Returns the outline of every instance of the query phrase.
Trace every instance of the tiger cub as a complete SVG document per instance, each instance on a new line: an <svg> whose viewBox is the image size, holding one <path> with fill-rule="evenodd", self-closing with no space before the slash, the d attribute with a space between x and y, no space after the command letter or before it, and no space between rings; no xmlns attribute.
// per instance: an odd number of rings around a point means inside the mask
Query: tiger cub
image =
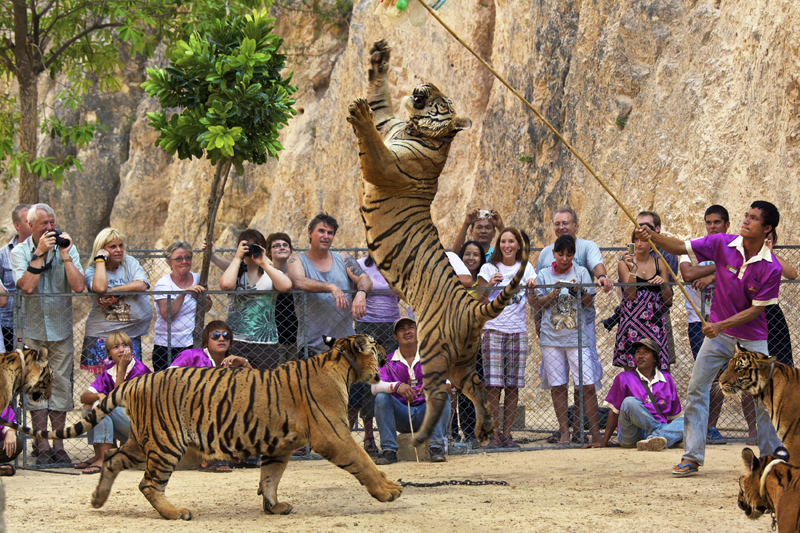
<svg viewBox="0 0 800 533"><path fill-rule="evenodd" d="M800 371L776 361L776 357L769 357L761 353L746 351L737 345L737 352L719 378L719 385L724 395L729 396L745 393L750 394L764 403L778 436L790 454L792 464L800 466L800 394Z"/></svg>
<svg viewBox="0 0 800 533"><path fill-rule="evenodd" d="M778 447L772 455L757 457L749 447L741 451L746 473L739 478L738 505L750 519L758 519L766 512L774 512L779 533L800 532L800 488L797 483L800 478L800 467L789 465L790 453L783 447Z"/></svg>
<svg viewBox="0 0 800 533"><path fill-rule="evenodd" d="M138 488L165 519L192 519L191 510L175 508L164 496L166 486L179 460L190 447L207 460L245 460L253 455L261 456L261 478L257 494L263 495L263 511L272 514L288 514L293 509L289 503L277 501L277 487L294 450L310 444L317 453L355 476L378 501L393 501L401 495L402 489L398 483L388 480L351 436L347 415L348 391L355 382L378 383L377 368L386 363L385 351L371 336L361 334L337 340L325 339L331 349L308 359L289 362L272 371L236 368L174 368L130 380L119 386L75 426L59 431L34 431L0 419L0 423L32 436L53 439L76 437L93 427L116 407L125 407L131 423L130 437L123 446L106 452L98 485L92 496L92 507L99 508L105 504L116 476L123 470L145 463L145 475Z"/></svg>
<svg viewBox="0 0 800 533"><path fill-rule="evenodd" d="M387 73L390 49L384 40L375 43L370 53L369 84L368 96L354 101L348 108L348 121L353 126L357 139L362 178L361 210L370 255L394 292L411 306L417 318L426 399L428 404L423 423L415 438L417 445L429 438L449 398L445 387L448 379L471 399L476 409L476 436L483 441L492 433L492 423L485 386L476 371L476 358L483 326L487 320L497 317L516 292L525 270L530 246L525 237L521 261L522 267L496 299L486 304L479 304L468 294L450 265L431 217L431 204L437 192L439 176L446 163L449 150L456 135L471 126L471 120L457 115L450 99L431 83L419 84L401 103L410 116L407 122L394 117Z"/></svg>

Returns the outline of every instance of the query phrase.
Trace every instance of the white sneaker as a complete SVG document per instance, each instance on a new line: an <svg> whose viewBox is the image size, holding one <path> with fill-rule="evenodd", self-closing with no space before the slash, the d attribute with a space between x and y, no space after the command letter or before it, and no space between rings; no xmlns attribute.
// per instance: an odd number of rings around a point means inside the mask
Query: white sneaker
<svg viewBox="0 0 800 533"><path fill-rule="evenodd" d="M667 440L663 437L653 437L648 439L642 440L637 442L637 451L660 451L666 448Z"/></svg>

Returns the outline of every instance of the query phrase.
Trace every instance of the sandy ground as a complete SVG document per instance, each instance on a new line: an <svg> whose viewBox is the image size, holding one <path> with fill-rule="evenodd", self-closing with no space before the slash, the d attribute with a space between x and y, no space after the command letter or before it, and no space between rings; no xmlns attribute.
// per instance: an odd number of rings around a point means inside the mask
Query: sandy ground
<svg viewBox="0 0 800 533"><path fill-rule="evenodd" d="M20 470L14 478L4 478L7 495L6 525L9 532L151 531L161 527L169 531L278 531L309 532L372 531L389 528L394 531L452 531L459 527L477 531L529 531L688 532L728 531L767 532L772 522L767 518L749 521L735 505L743 444L709 447L701 475L676 479L669 473L683 450L652 453L614 448L595 450L554 450L451 456L446 464L403 463L382 467L390 478L421 482L454 479L483 479L506 480L511 486L459 486L428 488L407 487L399 501L380 504L350 475L323 460L292 461L279 488L279 498L294 504L294 513L287 516L267 516L261 512L261 497L256 495L258 470L239 470L225 475L186 471L177 472L168 484L167 495L174 505L191 508L195 518L189 522L165 523L139 492L140 470L121 473L105 508L94 510L88 502L99 476L53 474Z"/></svg>

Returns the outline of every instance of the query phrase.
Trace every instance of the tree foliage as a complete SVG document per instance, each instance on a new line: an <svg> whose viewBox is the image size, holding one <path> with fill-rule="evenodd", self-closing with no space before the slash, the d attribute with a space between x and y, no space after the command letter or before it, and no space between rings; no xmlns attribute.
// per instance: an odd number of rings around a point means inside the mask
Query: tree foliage
<svg viewBox="0 0 800 533"><path fill-rule="evenodd" d="M83 105L83 99L92 86L97 86L102 92L120 89L124 54L152 56L159 42L173 43L193 31L204 31L210 20L226 15L246 12L256 6L270 5L272 0L29 0L0 0L0 75L19 82L18 127L9 130L0 116L0 164L12 177L21 170L20 200L27 203L35 202L39 184L30 182L34 178L53 178L57 186L73 167L80 169L78 160L70 155L61 161L38 157L38 134L42 133L65 142L76 142L79 147L89 142L101 125L89 124L65 125L51 112L51 117L41 125L39 120L38 79L43 74L54 80L61 74L67 80L53 100L60 105L73 110ZM19 148L9 151L5 149L9 143L13 143L19 133Z"/></svg>
<svg viewBox="0 0 800 533"><path fill-rule="evenodd" d="M167 69L147 69L149 79L141 85L150 96L157 97L164 108L181 108L167 119L167 111L148 113L149 125L161 133L155 144L168 153L183 159L206 156L213 165L228 159L241 175L243 161L259 164L265 163L268 157L278 157L277 152L284 149L278 140L279 132L296 112L291 106L296 102L290 97L297 89L290 84L291 73L285 79L280 76L287 58L279 51L283 41L271 32L275 20L268 17L266 9L246 15L213 20L204 33L194 31L188 41L178 41L171 54L170 65Z"/></svg>

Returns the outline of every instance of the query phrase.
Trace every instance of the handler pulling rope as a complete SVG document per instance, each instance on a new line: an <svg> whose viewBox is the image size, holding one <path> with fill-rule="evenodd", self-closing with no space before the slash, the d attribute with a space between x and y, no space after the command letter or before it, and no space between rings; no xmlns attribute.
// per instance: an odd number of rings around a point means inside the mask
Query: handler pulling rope
<svg viewBox="0 0 800 533"><path fill-rule="evenodd" d="M463 46L534 113L576 157L615 201L638 229L638 224L632 214L594 170L560 133L555 129L543 115L537 110L515 89L481 57L452 30L424 0L418 0L427 11ZM689 296L681 283L675 283L697 314L704 327L707 323L699 308ZM650 246L665 263L673 279L678 280L677 276L666 261L658 248L648 239Z"/></svg>

